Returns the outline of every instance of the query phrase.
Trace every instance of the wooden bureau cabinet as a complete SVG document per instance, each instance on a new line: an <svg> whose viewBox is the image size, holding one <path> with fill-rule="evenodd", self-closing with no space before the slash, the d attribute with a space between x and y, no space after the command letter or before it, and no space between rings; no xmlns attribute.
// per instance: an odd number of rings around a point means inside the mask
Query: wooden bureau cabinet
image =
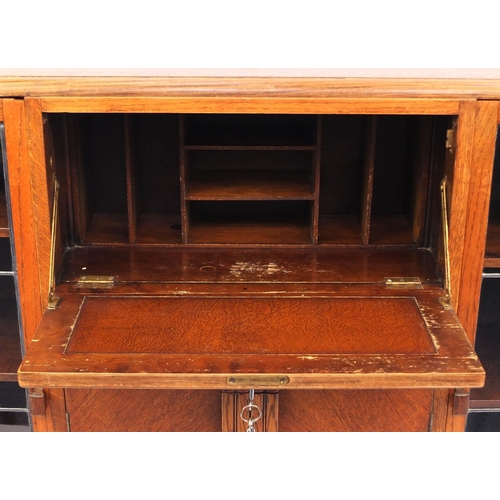
<svg viewBox="0 0 500 500"><path fill-rule="evenodd" d="M335 79L288 79L162 78L108 81L76 77L68 95L57 80L31 78L29 95L14 96L20 82L3 78L3 108L17 260L27 267L20 279L27 351L18 374L20 385L29 389L35 430L243 431L250 388L262 416L255 424L256 431L437 431L465 429L469 389L483 386L485 374L473 348L484 252L492 167L499 111L497 82L455 82L450 91L442 81L365 80L366 89L355 88L354 82ZM488 89L490 100L479 99L478 88Z"/></svg>

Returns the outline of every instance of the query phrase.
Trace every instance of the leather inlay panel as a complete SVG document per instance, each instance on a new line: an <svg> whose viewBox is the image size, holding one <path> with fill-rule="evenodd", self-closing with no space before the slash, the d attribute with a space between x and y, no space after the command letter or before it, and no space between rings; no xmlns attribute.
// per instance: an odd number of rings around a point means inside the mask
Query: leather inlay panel
<svg viewBox="0 0 500 500"><path fill-rule="evenodd" d="M415 299L410 297L361 298L357 297L313 298L198 298L186 297L170 298L148 297L87 297L84 301L67 348L66 353L147 353L170 354L296 354L304 353L325 354L377 354L436 353L435 348Z"/></svg>

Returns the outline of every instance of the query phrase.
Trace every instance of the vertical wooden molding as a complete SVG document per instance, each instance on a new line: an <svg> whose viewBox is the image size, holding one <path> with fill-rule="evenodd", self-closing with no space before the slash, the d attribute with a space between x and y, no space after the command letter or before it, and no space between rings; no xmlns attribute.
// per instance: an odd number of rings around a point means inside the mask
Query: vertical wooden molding
<svg viewBox="0 0 500 500"><path fill-rule="evenodd" d="M3 103L1 99L0 100L0 121L3 121Z"/></svg>
<svg viewBox="0 0 500 500"><path fill-rule="evenodd" d="M38 269L37 236L32 202L33 194L27 138L24 103L20 100L6 99L4 103L4 119L6 142L8 177L9 181L13 232L16 258L18 269L20 304L21 302L21 316L25 345L28 345L42 317L42 303Z"/></svg>
<svg viewBox="0 0 500 500"><path fill-rule="evenodd" d="M179 145L180 165L181 199L181 219L182 241L183 244L187 244L189 235L189 203L186 199L186 193L188 177L187 167L188 169L185 147L185 117L181 114L179 118Z"/></svg>
<svg viewBox="0 0 500 500"><path fill-rule="evenodd" d="M128 218L129 243L135 243L137 235L137 227L139 215L138 213L137 192L137 175L135 165L135 156L133 138L133 129L132 116L127 113L124 117L125 156L126 170L127 198Z"/></svg>
<svg viewBox="0 0 500 500"><path fill-rule="evenodd" d="M47 180L47 171L44 141L44 132L41 102L40 98L25 98L25 105L26 123L28 142L28 147L32 188L32 200L37 251L41 300L43 309L47 306L50 278L51 227L51 222L49 198L49 188Z"/></svg>
<svg viewBox="0 0 500 500"><path fill-rule="evenodd" d="M453 179L449 179L451 183L451 205L449 209L450 216L449 225L450 276L450 285L453 307L457 310L460 292L462 261L466 227L466 216L465 209L467 205L469 190L469 179L471 171L472 151L471 137L474 133L476 109L476 101L462 101L460 105L460 113L458 119L455 161L453 173Z"/></svg>
<svg viewBox="0 0 500 500"><path fill-rule="evenodd" d="M468 138L472 148L469 168L470 172L467 204L458 209L466 215L463 248L463 256L461 264L461 282L458 300L457 314L470 340L474 342L477 322L486 238L494 158L498 111L498 102L490 101L478 101L477 106L474 135Z"/></svg>
<svg viewBox="0 0 500 500"><path fill-rule="evenodd" d="M366 154L364 163L363 186L361 196L360 215L361 233L361 237L364 245L369 245L372 206L374 171L376 142L377 117L373 116L368 118L365 143L367 148L365 148Z"/></svg>
<svg viewBox="0 0 500 500"><path fill-rule="evenodd" d="M446 430L448 409L448 402L450 390L446 389L438 389L434 391L433 405L432 412L432 422L429 430L432 432L445 432Z"/></svg>
<svg viewBox="0 0 500 500"><path fill-rule="evenodd" d="M321 161L321 149L322 127L322 119L321 115L318 115L316 125L316 149L313 156L313 163L312 167L313 171L314 196L314 200L312 204L312 211L311 238L312 244L318 244L319 234L319 217L320 209L319 205L320 201L320 183Z"/></svg>

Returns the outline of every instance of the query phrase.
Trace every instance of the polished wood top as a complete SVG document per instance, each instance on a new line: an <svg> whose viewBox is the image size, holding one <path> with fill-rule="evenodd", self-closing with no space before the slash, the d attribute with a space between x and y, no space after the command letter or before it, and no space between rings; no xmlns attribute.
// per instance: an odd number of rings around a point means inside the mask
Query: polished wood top
<svg viewBox="0 0 500 500"><path fill-rule="evenodd" d="M216 96L225 97L235 95L282 97L383 97L500 98L500 69L351 69L331 68L309 69L244 69L240 68L214 69L133 69L0 69L0 95L5 97L12 96L162 96L171 95L191 97L200 96Z"/></svg>

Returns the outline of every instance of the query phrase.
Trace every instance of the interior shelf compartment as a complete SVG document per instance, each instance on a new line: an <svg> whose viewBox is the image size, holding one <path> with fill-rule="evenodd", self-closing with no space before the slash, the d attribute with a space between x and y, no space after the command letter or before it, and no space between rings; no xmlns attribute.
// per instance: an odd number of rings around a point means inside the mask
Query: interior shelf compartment
<svg viewBox="0 0 500 500"><path fill-rule="evenodd" d="M238 115L219 114L214 115L208 114L204 115L185 115L185 147L196 149L207 147L225 148L233 146L239 148L275 149L280 147L289 148L303 148L314 149L316 145L316 137L317 117L313 115Z"/></svg>
<svg viewBox="0 0 500 500"><path fill-rule="evenodd" d="M430 203L439 187L436 180L443 168L435 151L445 149L445 140L434 133L449 117L388 115L286 115L67 114L48 114L48 125L57 144L61 144L55 167L62 186L63 199L60 204L61 220L68 247L75 245L263 245L406 245L427 246L440 220L439 210Z"/></svg>
<svg viewBox="0 0 500 500"><path fill-rule="evenodd" d="M181 242L180 216L179 153L179 115L150 115L90 114L68 116L69 155L67 159L71 169L76 242L91 244L116 244L139 243L173 244Z"/></svg>
<svg viewBox="0 0 500 500"><path fill-rule="evenodd" d="M14 282L13 276L0 276L0 343L1 347L0 352L0 381L17 381L17 372L22 358L21 353L19 329L17 311L17 305Z"/></svg>
<svg viewBox="0 0 500 500"><path fill-rule="evenodd" d="M486 372L486 382L483 388L471 390L470 408L498 408L500 412L500 310L499 306L500 300L500 280L499 276L500 269L492 270L492 277L484 277L482 284L478 321L475 345L476 352Z"/></svg>
<svg viewBox="0 0 500 500"><path fill-rule="evenodd" d="M488 268L493 267L500 267L500 135L500 129L497 133L496 150L493 171L489 212L484 267Z"/></svg>
<svg viewBox="0 0 500 500"><path fill-rule="evenodd" d="M311 244L311 202L303 201L261 201L257 202L245 201L232 202L226 201L197 202L191 201L189 205L189 223L186 242L195 244Z"/></svg>

